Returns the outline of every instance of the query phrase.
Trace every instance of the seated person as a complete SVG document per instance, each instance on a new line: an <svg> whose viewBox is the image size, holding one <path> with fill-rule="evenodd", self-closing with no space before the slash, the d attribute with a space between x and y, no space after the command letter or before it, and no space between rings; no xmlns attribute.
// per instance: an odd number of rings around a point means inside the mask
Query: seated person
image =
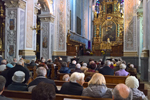
<svg viewBox="0 0 150 100"><path fill-rule="evenodd" d="M68 82L70 79L70 78L69 74L65 74L63 77L63 81L64 81Z"/></svg>
<svg viewBox="0 0 150 100"><path fill-rule="evenodd" d="M23 83L25 80L25 73L21 71L16 71L13 76L12 78L13 82L6 88L9 90L22 91L28 91L27 85L24 83Z"/></svg>
<svg viewBox="0 0 150 100"><path fill-rule="evenodd" d="M73 72L77 72L82 73L84 72L80 69L81 67L81 65L79 63L77 64L76 65L75 71L74 69Z"/></svg>
<svg viewBox="0 0 150 100"><path fill-rule="evenodd" d="M112 90L108 88L107 89L106 82L106 81L103 75L99 73L95 73L92 77L90 81L88 83L88 87L83 90L82 95L83 96L88 96L98 98L112 98L112 93L111 92Z"/></svg>
<svg viewBox="0 0 150 100"><path fill-rule="evenodd" d="M130 88L131 88L131 89L133 93L133 99L131 100L148 100L146 96L145 97L144 93L139 90L138 91L139 83L138 79L134 76L130 76L126 78L125 84ZM143 99L140 99L141 98Z"/></svg>
<svg viewBox="0 0 150 100"><path fill-rule="evenodd" d="M73 59L72 63L69 64L69 69L74 70L76 65L76 61L74 60Z"/></svg>
<svg viewBox="0 0 150 100"><path fill-rule="evenodd" d="M51 84L46 83L42 82L40 83L35 87L33 88L32 93L32 100L54 100L56 96L55 89L55 87Z"/></svg>
<svg viewBox="0 0 150 100"><path fill-rule="evenodd" d="M136 67L135 69L133 64L130 64L128 69L126 70L131 74L129 75L137 77L137 72Z"/></svg>
<svg viewBox="0 0 150 100"><path fill-rule="evenodd" d="M103 68L99 69L99 73L103 74L104 75L114 75L114 70L110 68L111 62L107 60L105 63L105 66Z"/></svg>
<svg viewBox="0 0 150 100"><path fill-rule="evenodd" d="M32 59L29 65L30 66L37 66L34 59Z"/></svg>
<svg viewBox="0 0 150 100"><path fill-rule="evenodd" d="M48 79L45 77L47 73L46 69L43 67L38 67L36 71L37 77L34 79L36 80L34 80L30 83L29 83L28 87L28 91L31 92L33 88L41 82L49 83L50 84L54 85L56 93L57 92L58 92L57 88L54 81L50 79Z"/></svg>
<svg viewBox="0 0 150 100"><path fill-rule="evenodd" d="M4 71L6 68L7 62L8 61L4 59L4 60L1 61L0 70L0 72Z"/></svg>
<svg viewBox="0 0 150 100"><path fill-rule="evenodd" d="M62 65L59 71L61 73L70 73L70 69L67 67L67 63L66 62L62 62Z"/></svg>
<svg viewBox="0 0 150 100"><path fill-rule="evenodd" d="M96 70L96 65L97 64L93 63L91 65L90 63L88 70L85 70L84 73L89 72L99 72L97 71Z"/></svg>
<svg viewBox="0 0 150 100"><path fill-rule="evenodd" d="M61 94L76 95L81 95L83 90L83 86L82 86L84 82L84 77L85 77L84 73L81 73L75 72L71 75L70 80L70 82L67 82L63 84L59 93Z"/></svg>
<svg viewBox="0 0 150 100"><path fill-rule="evenodd" d="M120 65L123 63L121 61L117 61L119 62L116 62L116 66L117 67L113 68L114 72L118 71L120 69Z"/></svg>
<svg viewBox="0 0 150 100"><path fill-rule="evenodd" d="M113 96L112 95L113 100L134 100L131 98L133 98L131 89L129 88L124 84L118 84L118 86L117 84L113 90L112 94Z"/></svg>
<svg viewBox="0 0 150 100"><path fill-rule="evenodd" d="M120 70L119 70L115 72L115 76L128 76L129 74L129 72L125 71L126 67L126 65L125 64L121 64L120 66Z"/></svg>
<svg viewBox="0 0 150 100"><path fill-rule="evenodd" d="M5 88L6 79L2 76L0 74L0 100L13 100L11 99L10 99L2 95L3 92Z"/></svg>
<svg viewBox="0 0 150 100"><path fill-rule="evenodd" d="M86 63L83 63L80 69L84 72L86 70L88 70L87 65Z"/></svg>

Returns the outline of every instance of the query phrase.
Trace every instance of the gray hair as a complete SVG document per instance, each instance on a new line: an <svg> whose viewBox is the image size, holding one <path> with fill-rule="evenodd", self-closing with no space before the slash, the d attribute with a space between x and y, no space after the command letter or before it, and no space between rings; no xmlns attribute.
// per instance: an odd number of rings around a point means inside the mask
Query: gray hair
<svg viewBox="0 0 150 100"><path fill-rule="evenodd" d="M0 92L2 92L4 87L5 87L6 79L2 76L0 74Z"/></svg>
<svg viewBox="0 0 150 100"><path fill-rule="evenodd" d="M24 61L25 60L19 60L17 64L19 65L23 65Z"/></svg>
<svg viewBox="0 0 150 100"><path fill-rule="evenodd" d="M70 77L69 74L65 74L63 77L63 81L69 81Z"/></svg>
<svg viewBox="0 0 150 100"><path fill-rule="evenodd" d="M112 92L112 94L114 98L113 100L132 100L133 96L132 97L133 94L131 89L129 87L130 92L129 90L129 94L127 98L123 98L121 97L119 92L117 88L114 88Z"/></svg>
<svg viewBox="0 0 150 100"><path fill-rule="evenodd" d="M108 59L105 63L106 66L110 66L111 64L111 63Z"/></svg>
<svg viewBox="0 0 150 100"><path fill-rule="evenodd" d="M62 66L65 67L67 66L67 63L66 62L62 62Z"/></svg>
<svg viewBox="0 0 150 100"><path fill-rule="evenodd" d="M46 69L43 67L38 67L36 70L37 75L40 76L45 76L47 73Z"/></svg>
<svg viewBox="0 0 150 100"><path fill-rule="evenodd" d="M83 79L84 81L85 74L84 73L74 72L75 73L71 74L70 80L71 82L75 82L75 84L78 80Z"/></svg>

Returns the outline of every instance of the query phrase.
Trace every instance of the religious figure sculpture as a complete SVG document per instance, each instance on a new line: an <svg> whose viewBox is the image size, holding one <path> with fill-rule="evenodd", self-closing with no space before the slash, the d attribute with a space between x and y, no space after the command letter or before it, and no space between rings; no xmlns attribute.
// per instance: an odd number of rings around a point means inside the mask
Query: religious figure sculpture
<svg viewBox="0 0 150 100"><path fill-rule="evenodd" d="M97 18L97 12L95 10L94 14L94 18Z"/></svg>
<svg viewBox="0 0 150 100"><path fill-rule="evenodd" d="M102 11L102 5L100 3L99 10Z"/></svg>

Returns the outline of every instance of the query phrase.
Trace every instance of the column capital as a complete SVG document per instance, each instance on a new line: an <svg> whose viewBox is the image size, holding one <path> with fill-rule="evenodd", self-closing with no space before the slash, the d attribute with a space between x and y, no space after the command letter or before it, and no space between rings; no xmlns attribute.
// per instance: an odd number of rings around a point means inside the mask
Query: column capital
<svg viewBox="0 0 150 100"><path fill-rule="evenodd" d="M4 4L7 8L11 8L18 7L24 9L26 8L26 0L4 0L5 4Z"/></svg>
<svg viewBox="0 0 150 100"><path fill-rule="evenodd" d="M43 22L50 22L54 23L55 16L51 14L42 14L37 17L40 17L40 20Z"/></svg>

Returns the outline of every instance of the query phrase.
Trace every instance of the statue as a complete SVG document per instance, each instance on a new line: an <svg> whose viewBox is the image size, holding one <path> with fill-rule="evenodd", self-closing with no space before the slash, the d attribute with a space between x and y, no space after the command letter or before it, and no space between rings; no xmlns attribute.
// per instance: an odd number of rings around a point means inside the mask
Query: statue
<svg viewBox="0 0 150 100"><path fill-rule="evenodd" d="M108 37L107 39L107 43L110 43L110 39Z"/></svg>
<svg viewBox="0 0 150 100"><path fill-rule="evenodd" d="M100 11L102 11L102 5L100 5L99 8Z"/></svg>
<svg viewBox="0 0 150 100"><path fill-rule="evenodd" d="M95 10L94 14L94 18L97 18L97 12Z"/></svg>
<svg viewBox="0 0 150 100"><path fill-rule="evenodd" d="M99 37L99 28L97 28L96 33L96 37Z"/></svg>

